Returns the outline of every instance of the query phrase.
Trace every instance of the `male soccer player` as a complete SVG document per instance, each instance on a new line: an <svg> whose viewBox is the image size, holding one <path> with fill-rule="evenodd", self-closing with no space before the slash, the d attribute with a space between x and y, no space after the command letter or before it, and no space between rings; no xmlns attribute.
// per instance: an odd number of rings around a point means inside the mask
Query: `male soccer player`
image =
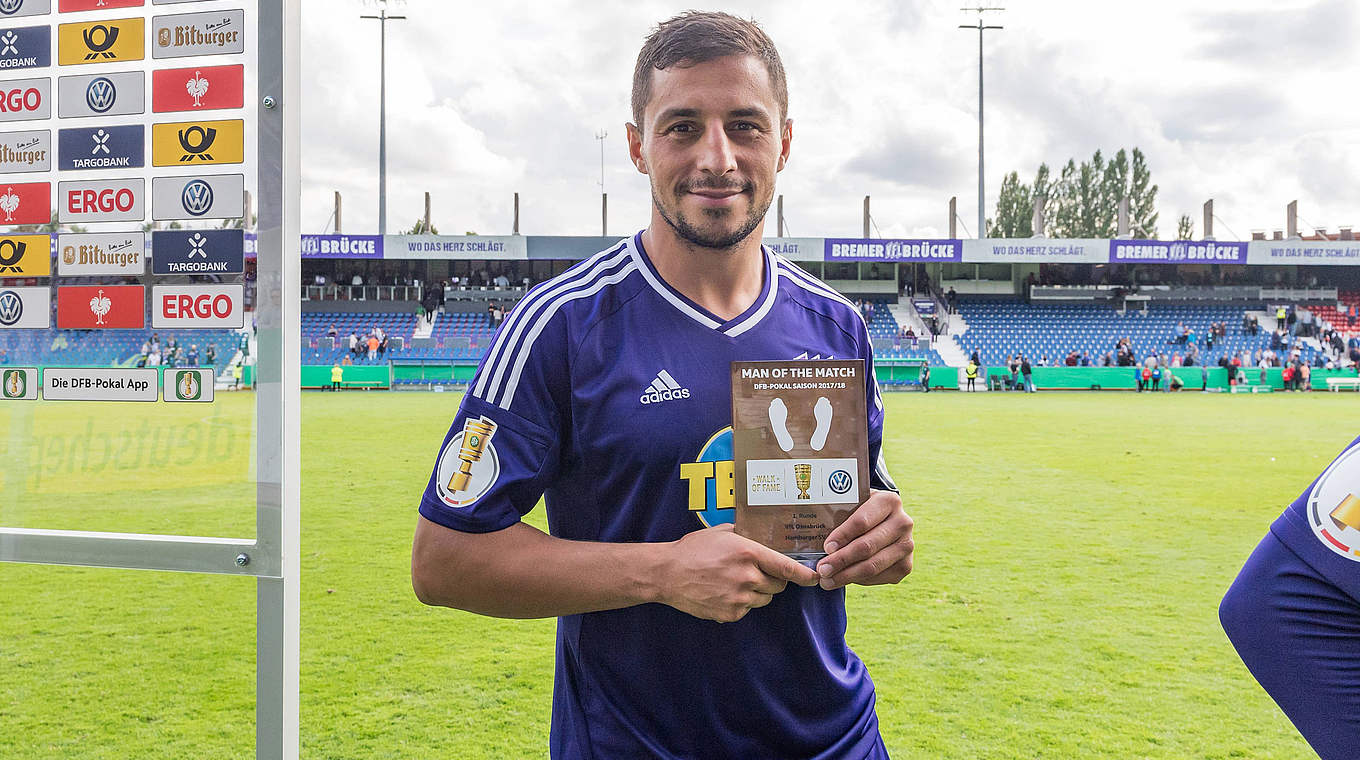
<svg viewBox="0 0 1360 760"><path fill-rule="evenodd" d="M1224 628L1248 668L1323 760L1352 760L1360 755L1360 441L1357 437L1273 524L1221 601L1220 618Z"/></svg>
<svg viewBox="0 0 1360 760"><path fill-rule="evenodd" d="M873 493L829 538L815 570L732 532L730 363L735 360L783 360L812 357L873 360L863 317L844 297L761 245L763 222L792 142L784 71L774 44L756 24L719 13L688 13L660 24L641 49L635 70L628 140L630 159L650 180L654 208L648 228L531 290L502 324L461 404L421 502L413 553L413 584L420 600L502 617L559 616L550 752L554 758L789 758L854 759L886 757L874 709L875 691L862 663L845 644L844 585L897 583L912 570L912 527L881 459L882 400L872 379L866 391ZM520 521L544 495L551 536Z"/></svg>

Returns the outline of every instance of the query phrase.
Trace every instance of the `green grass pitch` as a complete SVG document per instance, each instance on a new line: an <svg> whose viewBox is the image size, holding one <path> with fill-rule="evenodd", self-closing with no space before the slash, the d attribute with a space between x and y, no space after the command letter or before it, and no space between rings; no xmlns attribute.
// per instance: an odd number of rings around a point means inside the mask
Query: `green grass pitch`
<svg viewBox="0 0 1360 760"><path fill-rule="evenodd" d="M848 637L877 684L882 731L893 758L1300 758L1312 753L1240 664L1217 624L1217 601L1268 525L1360 428L1360 400L1341 394L979 394L889 394L885 452L917 527L916 572L898 587L850 590ZM459 398L455 393L353 393L304 395L301 730L303 758L509 758L545 756L551 698L554 621L503 621L419 605L409 589L409 553L415 503ZM254 752L254 582L245 578L0 564L0 758L241 758ZM250 394L223 394L212 407L109 405L92 424L86 408L50 404L0 407L0 446L7 463L0 481L0 525L252 536Z"/></svg>

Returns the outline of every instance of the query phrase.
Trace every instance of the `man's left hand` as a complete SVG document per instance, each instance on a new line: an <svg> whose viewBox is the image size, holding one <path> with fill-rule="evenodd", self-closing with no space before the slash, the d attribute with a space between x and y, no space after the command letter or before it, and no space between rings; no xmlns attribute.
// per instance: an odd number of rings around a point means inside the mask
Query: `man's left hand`
<svg viewBox="0 0 1360 760"><path fill-rule="evenodd" d="M895 584L911 573L914 547L912 535L914 522L905 512L899 495L891 491L872 490L869 498L829 535L825 543L826 556L817 565L821 588L831 590L853 583L864 585Z"/></svg>

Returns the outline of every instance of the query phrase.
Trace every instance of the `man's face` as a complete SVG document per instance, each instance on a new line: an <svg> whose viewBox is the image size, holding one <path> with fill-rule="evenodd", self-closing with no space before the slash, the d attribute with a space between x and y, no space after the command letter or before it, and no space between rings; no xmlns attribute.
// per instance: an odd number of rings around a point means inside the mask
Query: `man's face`
<svg viewBox="0 0 1360 760"><path fill-rule="evenodd" d="M753 56L728 56L703 63L653 72L652 95L644 110L642 125L628 125L630 155L639 171L649 175L655 208L680 237L698 247L727 249L741 242L760 226L773 198L775 176L787 161L792 135L790 120L781 122L779 106L764 65Z"/></svg>

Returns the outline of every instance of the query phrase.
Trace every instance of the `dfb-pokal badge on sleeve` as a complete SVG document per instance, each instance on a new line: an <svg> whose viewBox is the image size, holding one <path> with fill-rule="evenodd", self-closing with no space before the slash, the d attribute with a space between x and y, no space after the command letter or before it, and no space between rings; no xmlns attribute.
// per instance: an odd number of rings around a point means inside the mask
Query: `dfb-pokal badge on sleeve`
<svg viewBox="0 0 1360 760"><path fill-rule="evenodd" d="M803 562L814 562L824 556L824 541L869 495L865 363L861 360L798 360L731 363L736 532Z"/></svg>

